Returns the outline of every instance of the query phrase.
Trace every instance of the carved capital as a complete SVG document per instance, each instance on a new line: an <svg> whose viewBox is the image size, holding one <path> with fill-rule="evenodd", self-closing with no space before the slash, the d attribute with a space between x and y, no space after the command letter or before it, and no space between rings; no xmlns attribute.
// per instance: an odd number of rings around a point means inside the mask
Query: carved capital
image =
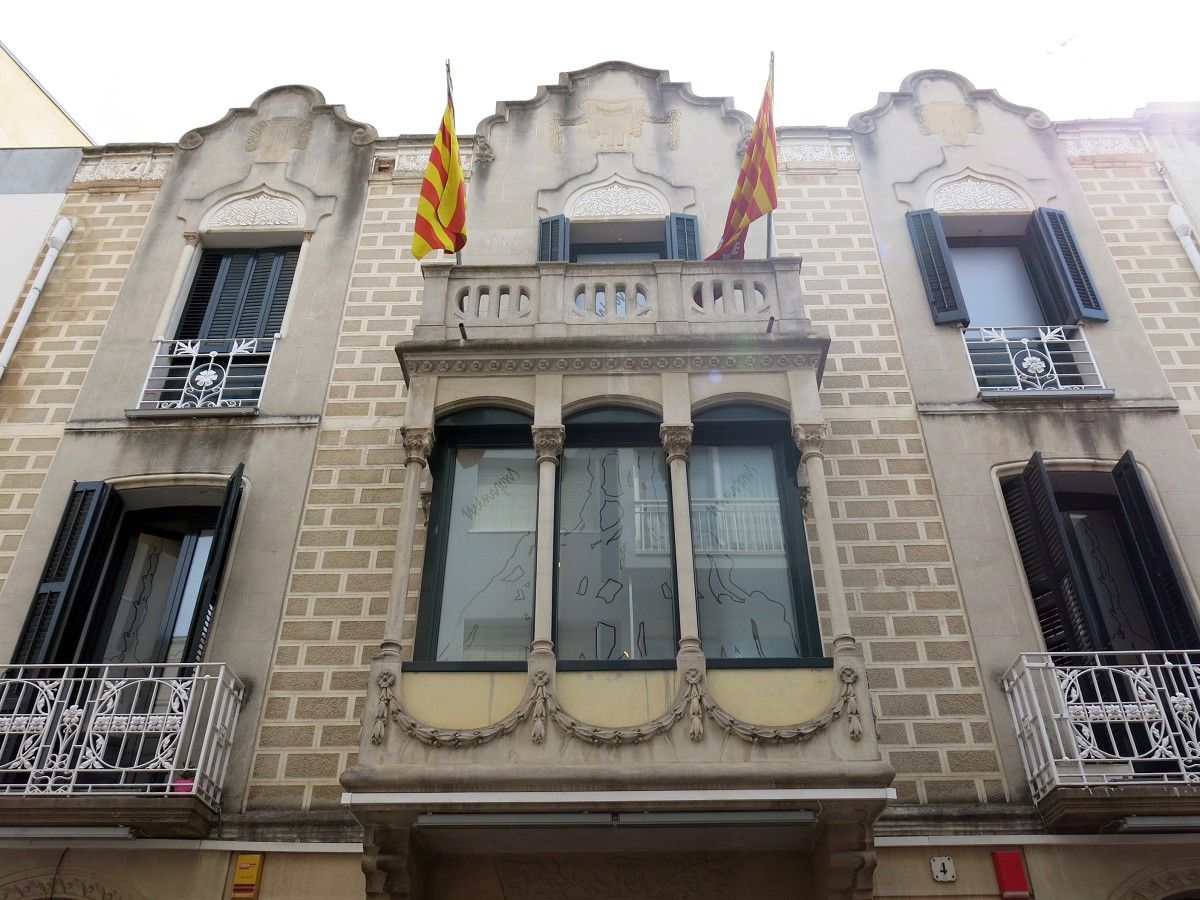
<svg viewBox="0 0 1200 900"><path fill-rule="evenodd" d="M662 424L660 428L660 438L667 456L668 463L678 458L687 460L692 442L693 428L692 424L684 425L674 425Z"/></svg>
<svg viewBox="0 0 1200 900"><path fill-rule="evenodd" d="M556 462L561 453L565 437L565 428L561 426L534 426L532 430L533 440L538 463L545 461Z"/></svg>
<svg viewBox="0 0 1200 900"><path fill-rule="evenodd" d="M198 246L200 241L200 237L198 232L184 232L183 236L186 244L189 246Z"/></svg>
<svg viewBox="0 0 1200 900"><path fill-rule="evenodd" d="M798 423L793 426L793 438L797 447L801 452L803 458L816 454L820 454L820 448L821 444L828 434L828 426L823 422L816 423Z"/></svg>
<svg viewBox="0 0 1200 900"><path fill-rule="evenodd" d="M429 428L403 428L403 444L406 455L406 463L416 462L425 465L433 444L433 431Z"/></svg>

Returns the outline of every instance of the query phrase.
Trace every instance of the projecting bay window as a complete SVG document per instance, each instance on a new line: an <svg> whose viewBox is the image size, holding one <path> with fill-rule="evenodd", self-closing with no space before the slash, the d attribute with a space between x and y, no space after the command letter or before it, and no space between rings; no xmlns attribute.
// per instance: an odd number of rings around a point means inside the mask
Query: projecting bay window
<svg viewBox="0 0 1200 900"><path fill-rule="evenodd" d="M1075 391L1108 394L1086 339L1084 324L1108 319L1065 212L1041 207L1027 217L942 217L932 210L909 211L907 220L934 323L959 325L980 395L996 397L1014 393Z"/></svg>

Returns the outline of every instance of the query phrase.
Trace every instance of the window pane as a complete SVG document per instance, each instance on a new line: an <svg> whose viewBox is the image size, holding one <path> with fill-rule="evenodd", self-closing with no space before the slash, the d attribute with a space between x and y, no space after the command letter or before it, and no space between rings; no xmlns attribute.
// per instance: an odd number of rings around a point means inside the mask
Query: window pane
<svg viewBox="0 0 1200 900"><path fill-rule="evenodd" d="M675 652L675 596L665 455L660 447L592 447L564 449L561 467L557 609L557 648L562 660L603 660L672 659Z"/></svg>
<svg viewBox="0 0 1200 900"><path fill-rule="evenodd" d="M194 618L202 580L213 542L213 531L205 530L198 536L183 586L183 593L170 637L166 655L166 662L182 662L185 653Z"/></svg>
<svg viewBox="0 0 1200 900"><path fill-rule="evenodd" d="M1082 559L1085 577L1090 581L1093 595L1099 607L1098 613L1109 638L1107 649L1148 651L1158 647L1141 593L1138 588L1122 543L1117 523L1111 512L1101 509L1065 513Z"/></svg>
<svg viewBox="0 0 1200 900"><path fill-rule="evenodd" d="M105 663L130 663L155 662L160 641L170 613L173 580L181 549L181 540L143 532L135 535L126 553L125 562L117 587L116 608L103 657Z"/></svg>
<svg viewBox="0 0 1200 900"><path fill-rule="evenodd" d="M976 327L997 326L1041 325L1047 323L1018 247L1014 246L990 247L951 247L951 257L971 318L971 324Z"/></svg>
<svg viewBox="0 0 1200 900"><path fill-rule="evenodd" d="M537 487L536 463L530 448L462 448L456 452L436 659L447 661L524 660L531 640Z"/></svg>
<svg viewBox="0 0 1200 900"><path fill-rule="evenodd" d="M690 469L691 511L701 638L709 658L795 658L801 654L782 520L774 453L770 446L695 446L692 451Z"/></svg>

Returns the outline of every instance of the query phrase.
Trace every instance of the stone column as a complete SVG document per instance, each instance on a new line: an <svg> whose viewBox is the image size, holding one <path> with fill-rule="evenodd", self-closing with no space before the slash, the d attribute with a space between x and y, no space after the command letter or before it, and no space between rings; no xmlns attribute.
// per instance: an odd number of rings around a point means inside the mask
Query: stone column
<svg viewBox="0 0 1200 900"><path fill-rule="evenodd" d="M555 533L556 472L565 436L565 428L560 425L550 426L534 426L532 430L538 470L538 489L534 602L534 627L531 656L553 658L553 598L555 574Z"/></svg>
<svg viewBox="0 0 1200 900"><path fill-rule="evenodd" d="M403 444L406 455L406 471L400 521L399 523L386 624L379 657L399 657L406 602L410 584L412 557L417 519L420 503L421 481L433 443L433 432L431 428L403 428Z"/></svg>
<svg viewBox="0 0 1200 900"><path fill-rule="evenodd" d="M678 613L680 638L679 649L681 653L701 653L701 643L699 634L692 536L690 520L690 499L687 464L693 431L692 424L681 425L663 424L660 428L660 435L668 462L671 491L671 514L675 545Z"/></svg>
<svg viewBox="0 0 1200 900"><path fill-rule="evenodd" d="M834 649L853 645L847 602L835 537L833 518L830 508L823 464L824 459L820 446L827 433L827 426L823 423L797 423L793 429L793 437L802 455L802 462L818 537L828 603Z"/></svg>

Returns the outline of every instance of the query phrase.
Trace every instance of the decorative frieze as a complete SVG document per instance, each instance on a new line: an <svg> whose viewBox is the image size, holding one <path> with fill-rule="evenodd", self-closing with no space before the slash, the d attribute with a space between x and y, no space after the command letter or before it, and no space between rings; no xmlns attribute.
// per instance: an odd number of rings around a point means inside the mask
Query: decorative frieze
<svg viewBox="0 0 1200 900"><path fill-rule="evenodd" d="M138 155L111 156L107 155L97 158L85 158L75 173L73 180L74 184L90 184L112 182L134 183L161 182L167 173L171 159L167 157Z"/></svg>
<svg viewBox="0 0 1200 900"><path fill-rule="evenodd" d="M1075 132L1060 135L1063 139L1068 157L1075 160L1091 157L1131 156L1141 156L1150 153L1142 134L1132 134L1128 132Z"/></svg>
<svg viewBox="0 0 1200 900"><path fill-rule="evenodd" d="M811 168L815 167L826 168L832 165L841 165L854 164L856 160L852 146L847 143L834 143L830 142L814 143L781 143L778 149L778 162L784 167L790 169Z"/></svg>
<svg viewBox="0 0 1200 900"><path fill-rule="evenodd" d="M735 353L737 354L607 356L595 355L559 356L555 357L533 356L483 359L435 358L414 359L409 364L411 372L418 374L461 375L518 374L546 372L588 373L746 370L771 371L819 368L822 356L815 354Z"/></svg>

